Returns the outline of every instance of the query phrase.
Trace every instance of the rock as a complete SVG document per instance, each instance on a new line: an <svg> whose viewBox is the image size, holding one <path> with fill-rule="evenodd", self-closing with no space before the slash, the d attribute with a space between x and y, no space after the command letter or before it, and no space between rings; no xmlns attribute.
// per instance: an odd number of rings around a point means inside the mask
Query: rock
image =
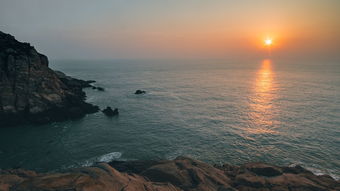
<svg viewBox="0 0 340 191"><path fill-rule="evenodd" d="M226 164L221 166L216 166L216 168L223 170L228 177L233 181L232 186L239 190L279 190L285 191L314 190L337 190L340 186L340 182L335 180L328 176L318 176L305 169L300 166L296 167L279 167L279 166L262 163L249 163L239 166L234 166Z"/></svg>
<svg viewBox="0 0 340 191"><path fill-rule="evenodd" d="M154 182L168 182L184 190L193 191L217 190L231 188L230 184L231 182L229 178L224 174L224 172L205 163L185 157L179 157L172 161L164 161L159 164L152 166L141 173L142 176L146 177L150 180Z"/></svg>
<svg viewBox="0 0 340 191"><path fill-rule="evenodd" d="M78 118L90 113L97 112L99 108L91 104L85 102L86 95L81 89L90 86L89 82L72 78L61 72L55 72L48 67L48 57L37 52L30 44L18 42L13 36L0 32L0 127L5 127L22 124L33 123L46 123L54 121L60 121Z"/></svg>
<svg viewBox="0 0 340 191"><path fill-rule="evenodd" d="M268 185L279 186L282 188L286 188L288 190L292 190L296 191L301 190L328 190L330 189L332 185L331 184L326 186L320 185L319 183L315 182L311 179L308 178L303 175L291 174L283 174L283 175L271 178L267 178L266 180ZM313 175L313 177L318 177L314 175Z"/></svg>
<svg viewBox="0 0 340 191"><path fill-rule="evenodd" d="M99 163L91 167L85 167L74 169L69 169L62 172L42 173L19 169L13 170L0 170L0 191L24 191L28 190L41 191L71 190L84 191L88 190L95 191L119 191L123 190L128 191L230 191L245 190L250 191L254 190L263 191L297 191L304 190L308 191L339 190L340 186L340 182L333 179L329 176L317 176L311 173L288 173L284 172L276 176L266 176L258 175L252 171L253 167L274 167L281 171L287 167L280 167L263 163L249 163L241 166L223 165L214 167L206 163L185 157L179 157L174 160L134 161L113 161L109 163Z"/></svg>
<svg viewBox="0 0 340 191"><path fill-rule="evenodd" d="M260 176L265 176L269 177L281 175L282 174L282 170L279 168L275 166L262 163L249 163L245 165L244 166L244 167L251 171Z"/></svg>
<svg viewBox="0 0 340 191"><path fill-rule="evenodd" d="M311 173L311 172L305 169L299 165L297 165L295 166L283 167L282 170L284 173L290 173L294 174L305 173Z"/></svg>
<svg viewBox="0 0 340 191"><path fill-rule="evenodd" d="M242 173L244 174L237 175L235 179L235 182L237 185L241 185L250 187L255 188L260 188L265 186L265 179L261 177L252 175L253 174L246 173Z"/></svg>
<svg viewBox="0 0 340 191"><path fill-rule="evenodd" d="M147 91L140 90L136 90L135 94L137 95L141 94L145 94L146 92Z"/></svg>
<svg viewBox="0 0 340 191"><path fill-rule="evenodd" d="M101 87L92 86L91 85L92 89L100 91L105 91L105 89Z"/></svg>
<svg viewBox="0 0 340 191"><path fill-rule="evenodd" d="M54 71L62 82L69 87L81 89L83 88L92 87L91 83L96 82L92 80L87 81L73 78L67 75L60 71Z"/></svg>
<svg viewBox="0 0 340 191"><path fill-rule="evenodd" d="M0 189L3 191L7 191L11 190L22 191L32 190L37 191L50 191L54 190L65 191L77 190L78 191L123 191L121 190L130 191L179 191L179 189L170 184L164 183L159 183L148 181L143 177L139 175L130 175L126 173L121 173L108 165L103 163L100 163L92 167L89 167L69 170L69 172L48 174L40 174L37 176L27 177L23 177L17 174L4 175L0 175Z"/></svg>
<svg viewBox="0 0 340 191"><path fill-rule="evenodd" d="M142 172L151 167L162 163L164 161L148 160L135 160L131 161L112 161L108 164L110 165L116 169L121 172L124 172L138 174L142 173Z"/></svg>
<svg viewBox="0 0 340 191"><path fill-rule="evenodd" d="M107 107L106 109L102 110L103 113L108 116L114 116L119 115L118 107L117 109L116 107L113 111L111 107Z"/></svg>
<svg viewBox="0 0 340 191"><path fill-rule="evenodd" d="M95 83L97 81L93 80L87 80L86 82L89 84Z"/></svg>
<svg viewBox="0 0 340 191"><path fill-rule="evenodd" d="M95 88L99 91L104 91L105 89L101 87L97 87Z"/></svg>

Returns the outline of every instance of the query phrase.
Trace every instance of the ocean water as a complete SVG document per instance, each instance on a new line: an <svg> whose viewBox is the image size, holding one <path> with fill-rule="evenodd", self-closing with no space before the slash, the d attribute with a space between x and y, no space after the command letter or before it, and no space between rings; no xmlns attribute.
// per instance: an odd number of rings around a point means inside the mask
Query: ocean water
<svg viewBox="0 0 340 191"><path fill-rule="evenodd" d="M266 60L236 61L168 61L164 60L154 61L119 60L107 61L51 61L51 67L78 78L97 81L94 85L106 88L104 92L86 89L87 101L103 108L107 106L119 108L120 113L119 117L109 118L99 112L74 121L69 121L38 126L24 126L13 128L0 128L0 168L26 168L41 171L53 171L72 167L87 166L99 161L106 162L114 159L123 160L148 159L171 159L181 155L189 156L213 164L220 164L224 163L237 164L253 161L262 161L282 165L300 164L318 174L325 173L340 178L340 63L328 62L264 59ZM148 92L143 95L133 95L138 88Z"/></svg>

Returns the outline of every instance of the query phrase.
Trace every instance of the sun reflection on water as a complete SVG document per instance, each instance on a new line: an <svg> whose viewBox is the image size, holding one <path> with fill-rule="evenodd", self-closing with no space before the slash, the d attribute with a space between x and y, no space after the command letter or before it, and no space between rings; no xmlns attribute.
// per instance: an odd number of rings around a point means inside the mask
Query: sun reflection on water
<svg viewBox="0 0 340 191"><path fill-rule="evenodd" d="M275 130L275 126L273 118L273 101L275 97L275 93L276 89L274 86L274 78L275 74L272 68L272 62L270 59L266 59L261 62L261 68L257 71L253 87L253 93L250 99L250 109L249 116L250 114L251 127L247 128L247 132L253 134L274 134L278 132Z"/></svg>

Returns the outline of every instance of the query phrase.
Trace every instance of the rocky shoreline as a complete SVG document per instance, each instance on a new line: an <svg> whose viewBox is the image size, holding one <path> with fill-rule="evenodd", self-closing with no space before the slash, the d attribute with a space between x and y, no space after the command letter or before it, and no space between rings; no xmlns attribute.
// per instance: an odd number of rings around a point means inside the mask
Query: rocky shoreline
<svg viewBox="0 0 340 191"><path fill-rule="evenodd" d="M115 161L108 163L98 163L93 166L67 170L62 172L52 173L39 173L32 171L20 169L4 170L0 170L0 191L84 191L182 191L248 191L253 190L262 191L294 191L309 190L313 191L334 190L340 190L340 182L335 180L327 175L318 176L307 170L299 166L291 167L283 167L262 163L250 163L238 166L226 164L212 166L203 162L186 157L179 157L174 160L144 161Z"/></svg>
<svg viewBox="0 0 340 191"><path fill-rule="evenodd" d="M0 170L0 191L130 191L178 191L182 190L189 191L199 191L264 190L292 191L299 190L340 190L340 182L327 175L318 176L300 166L292 167L282 167L261 163L250 163L238 166L226 164L212 166L203 162L185 157L179 157L174 160L144 161L113 161L109 163L99 163L91 167L85 167L74 169L69 169L62 172L42 173L21 169ZM104 92L104 88L91 86L94 81L86 81L72 78L59 71L54 71L49 68L48 58L44 55L39 53L28 43L18 42L13 36L0 32L0 127L7 127L30 123L39 124L79 118L91 113L99 111L99 107L85 102L86 95L82 88L90 88ZM115 116L119 114L118 109L113 110L110 106L102 112L109 116ZM134 94L146 94L144 90L137 90Z"/></svg>
<svg viewBox="0 0 340 191"><path fill-rule="evenodd" d="M83 117L87 114L99 111L98 107L85 102L86 96L82 89L88 87L94 87L90 84L94 81L87 81L75 79L65 75L61 72L56 72L49 68L48 58L44 55L37 52L34 47L27 43L23 43L16 40L13 36L4 33L0 31L0 127L5 127L31 123L39 124L72 119Z"/></svg>

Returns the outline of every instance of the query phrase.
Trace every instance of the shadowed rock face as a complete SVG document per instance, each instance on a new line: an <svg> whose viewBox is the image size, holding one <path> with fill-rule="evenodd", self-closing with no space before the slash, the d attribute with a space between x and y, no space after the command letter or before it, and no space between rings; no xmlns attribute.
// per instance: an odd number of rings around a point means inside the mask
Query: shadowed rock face
<svg viewBox="0 0 340 191"><path fill-rule="evenodd" d="M85 94L81 89L90 85L86 81L69 78L63 78L62 73L56 73L48 67L48 61L47 57L37 52L30 44L18 42L13 36L0 32L0 127L4 127L14 125L25 123L44 123L52 121L61 121L67 119L71 119L84 116L87 113L92 113L98 111L97 107L84 102L85 98Z"/></svg>
<svg viewBox="0 0 340 191"><path fill-rule="evenodd" d="M0 171L0 191L26 191L28 190L41 191L101 191L178 191L182 190L189 191L231 191L235 190L246 191L250 190L267 191L273 190L276 191L324 190L339 190L340 186L339 182L326 175L321 176L317 176L306 170L301 167L282 167L261 163L251 163L239 166L234 166L226 164L222 166L211 166L203 162L184 157L179 157L174 160L148 161L114 161L108 164L101 163L94 166L68 170L64 172L40 174L35 172L17 169Z"/></svg>

